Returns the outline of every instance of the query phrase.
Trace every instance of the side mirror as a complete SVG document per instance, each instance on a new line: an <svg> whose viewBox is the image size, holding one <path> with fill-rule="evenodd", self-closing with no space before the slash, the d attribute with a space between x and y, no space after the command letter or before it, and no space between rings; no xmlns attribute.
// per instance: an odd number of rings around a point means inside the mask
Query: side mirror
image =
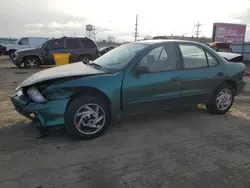
<svg viewBox="0 0 250 188"><path fill-rule="evenodd" d="M150 72L148 67L146 66L137 66L135 71L136 71L137 74L142 74L149 73Z"/></svg>

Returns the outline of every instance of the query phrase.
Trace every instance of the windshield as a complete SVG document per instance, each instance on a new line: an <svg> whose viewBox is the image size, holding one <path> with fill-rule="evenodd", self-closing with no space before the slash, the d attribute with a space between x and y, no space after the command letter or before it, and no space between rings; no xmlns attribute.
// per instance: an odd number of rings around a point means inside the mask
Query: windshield
<svg viewBox="0 0 250 188"><path fill-rule="evenodd" d="M17 40L16 39L15 44L16 44L20 43L18 42L23 38L21 38Z"/></svg>
<svg viewBox="0 0 250 188"><path fill-rule="evenodd" d="M45 42L37 46L36 48L40 48L44 47L47 43L48 41Z"/></svg>
<svg viewBox="0 0 250 188"><path fill-rule="evenodd" d="M148 44L132 43L128 43L130 44L125 44L118 47L105 54L94 61L93 62L93 63L98 65L101 67L109 69L118 70L119 70L125 67L138 53L140 51L148 46Z"/></svg>

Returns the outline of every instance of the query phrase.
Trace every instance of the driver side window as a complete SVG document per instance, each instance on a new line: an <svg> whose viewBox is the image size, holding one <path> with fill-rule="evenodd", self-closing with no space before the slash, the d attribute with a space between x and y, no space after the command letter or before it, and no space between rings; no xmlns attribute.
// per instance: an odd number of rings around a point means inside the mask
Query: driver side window
<svg viewBox="0 0 250 188"><path fill-rule="evenodd" d="M28 38L24 38L20 40L19 43L21 45L29 45L29 39Z"/></svg>
<svg viewBox="0 0 250 188"><path fill-rule="evenodd" d="M149 72L158 72L165 71L176 70L177 68L178 63L177 62L177 57L175 47L173 44L170 43L165 46L160 46L153 49L144 57L142 59L139 64L141 66L146 66L149 68Z"/></svg>

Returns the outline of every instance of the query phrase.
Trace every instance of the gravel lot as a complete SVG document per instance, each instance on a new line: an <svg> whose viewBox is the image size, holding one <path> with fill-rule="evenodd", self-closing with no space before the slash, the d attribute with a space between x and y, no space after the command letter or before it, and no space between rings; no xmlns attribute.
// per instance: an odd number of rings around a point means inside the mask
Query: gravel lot
<svg viewBox="0 0 250 188"><path fill-rule="evenodd" d="M250 104L250 83L246 88L244 93L237 97L234 105L230 113L220 116L211 115L204 111L193 108L171 111L166 111L144 115L126 117L118 120L112 128L102 137L88 141L77 141L70 139L64 131L57 131L44 138L39 138L39 133L34 125L14 111L8 97L16 86L35 71L20 69L13 66L7 58L1 57L0 62L0 188L7 188L92 188L111 188L116 187L133 188L189 188L194 187L201 188L214 188L233 187L241 188L250 187Z"/></svg>

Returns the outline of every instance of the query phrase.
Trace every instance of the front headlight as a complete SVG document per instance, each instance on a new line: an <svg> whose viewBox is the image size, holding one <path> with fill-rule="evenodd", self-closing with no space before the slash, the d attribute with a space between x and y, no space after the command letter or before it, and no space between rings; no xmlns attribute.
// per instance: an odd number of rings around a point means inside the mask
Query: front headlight
<svg viewBox="0 0 250 188"><path fill-rule="evenodd" d="M14 93L19 97L21 97L23 94L22 88L20 89L19 89Z"/></svg>
<svg viewBox="0 0 250 188"><path fill-rule="evenodd" d="M32 86L33 87L28 88L27 93L30 98L34 101L40 103L45 102L46 100L36 87Z"/></svg>

